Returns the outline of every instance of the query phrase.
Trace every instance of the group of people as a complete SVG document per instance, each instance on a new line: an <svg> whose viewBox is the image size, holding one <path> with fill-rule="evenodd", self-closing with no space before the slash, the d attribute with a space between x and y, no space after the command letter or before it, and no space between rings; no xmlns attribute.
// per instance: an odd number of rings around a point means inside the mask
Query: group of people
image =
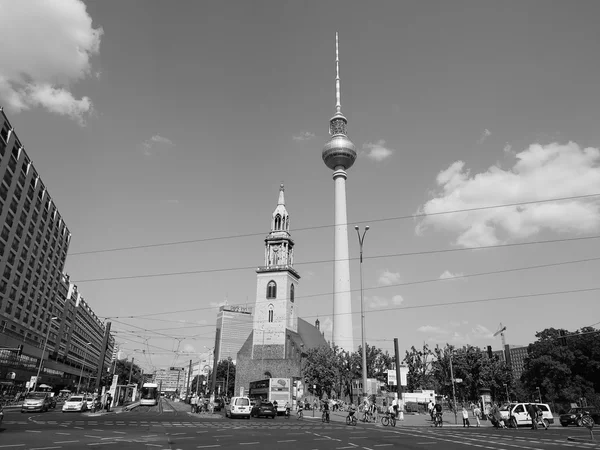
<svg viewBox="0 0 600 450"><path fill-rule="evenodd" d="M431 400L428 405L428 411L432 422L440 424L442 423L443 408L441 403L434 403ZM476 421L477 427L480 427L480 421L482 413L480 408L478 404L471 404L470 408L472 412L472 416ZM470 427L469 412L467 408L463 404L461 413L463 422L463 427Z"/></svg>
<svg viewBox="0 0 600 450"><path fill-rule="evenodd" d="M205 399L201 397L196 394L195 394L191 397L190 401L191 411L192 413L207 412L208 412L210 407L210 403L208 399Z"/></svg>

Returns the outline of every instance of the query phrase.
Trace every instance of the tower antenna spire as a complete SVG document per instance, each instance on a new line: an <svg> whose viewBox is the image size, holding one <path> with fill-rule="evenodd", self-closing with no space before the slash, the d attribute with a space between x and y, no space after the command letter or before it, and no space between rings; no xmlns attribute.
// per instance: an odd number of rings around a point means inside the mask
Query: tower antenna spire
<svg viewBox="0 0 600 450"><path fill-rule="evenodd" d="M340 85L339 64L339 49L338 32L336 32L336 112L341 114L341 90Z"/></svg>

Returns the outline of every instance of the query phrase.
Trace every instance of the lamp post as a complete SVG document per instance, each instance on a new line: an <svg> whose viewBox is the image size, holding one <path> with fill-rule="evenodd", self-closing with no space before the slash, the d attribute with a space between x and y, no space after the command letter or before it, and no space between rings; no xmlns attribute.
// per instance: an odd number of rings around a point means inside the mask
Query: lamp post
<svg viewBox="0 0 600 450"><path fill-rule="evenodd" d="M369 225L366 225L361 237L358 225L354 227L357 232L360 250L360 286L361 308L361 329L362 351L362 374L363 394L363 398L367 396L367 375L366 356L365 333L364 299L363 290L363 246L366 233L369 229Z"/></svg>
<svg viewBox="0 0 600 450"><path fill-rule="evenodd" d="M231 357L228 357L227 362L228 362L227 366L226 385L225 392L225 396L228 397L229 381L229 375L230 367Z"/></svg>
<svg viewBox="0 0 600 450"><path fill-rule="evenodd" d="M84 367L87 357L87 350L89 345L91 345L91 342L87 342L89 343L86 343L84 353L84 361L83 361L80 373L80 375L77 388L77 392L78 394L80 393L80 389L81 381L83 373Z"/></svg>
<svg viewBox="0 0 600 450"><path fill-rule="evenodd" d="M510 403L510 397L508 388L508 384L506 382L504 385L506 389L507 398L507 402Z"/></svg>
<svg viewBox="0 0 600 450"><path fill-rule="evenodd" d="M209 348L206 346L203 347L208 350L213 352L213 364L212 371L216 374L215 348ZM214 400L214 385L212 385L212 380L209 388L210 400L211 404ZM216 376L211 376L211 381L212 379L216 380ZM207 381L207 387L208 385L208 379Z"/></svg>
<svg viewBox="0 0 600 450"><path fill-rule="evenodd" d="M450 369L452 382L453 396L453 407L455 418L455 424L457 424L457 410L456 399L455 384L455 380L453 374L453 367L452 360L453 352L451 352L450 355Z"/></svg>
<svg viewBox="0 0 600 450"><path fill-rule="evenodd" d="M48 326L48 329L46 335L42 352L40 359L40 363L39 364L35 381L34 388L37 388L39 378L44 358L46 348L48 339L52 324L52 321L60 319L58 317L54 316L50 319ZM31 389L29 390L33 390L35 389Z"/></svg>

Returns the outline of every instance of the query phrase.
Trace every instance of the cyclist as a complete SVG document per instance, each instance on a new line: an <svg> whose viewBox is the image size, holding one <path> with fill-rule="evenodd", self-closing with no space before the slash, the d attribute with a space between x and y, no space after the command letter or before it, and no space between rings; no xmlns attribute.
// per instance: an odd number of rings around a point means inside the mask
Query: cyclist
<svg viewBox="0 0 600 450"><path fill-rule="evenodd" d="M351 402L348 408L348 414L347 419L350 419L350 422L356 421L355 412L356 414L356 408L354 404L352 403Z"/></svg>
<svg viewBox="0 0 600 450"><path fill-rule="evenodd" d="M303 417L303 413L304 405L302 402L299 402L298 405L297 414L297 418L300 419Z"/></svg>
<svg viewBox="0 0 600 450"><path fill-rule="evenodd" d="M435 422L436 426L441 426L443 422L442 419L442 407L441 403L436 403L434 407L435 415Z"/></svg>
<svg viewBox="0 0 600 450"><path fill-rule="evenodd" d="M290 406L289 402L286 402L285 407L285 414L286 418L289 418L290 414Z"/></svg>

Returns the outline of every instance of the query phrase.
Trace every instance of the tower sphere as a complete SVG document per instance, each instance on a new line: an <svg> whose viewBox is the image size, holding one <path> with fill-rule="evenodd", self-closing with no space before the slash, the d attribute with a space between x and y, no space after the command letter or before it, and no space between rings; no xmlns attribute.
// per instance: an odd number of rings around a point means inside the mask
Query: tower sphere
<svg viewBox="0 0 600 450"><path fill-rule="evenodd" d="M355 162L357 155L354 144L352 142L345 134L345 129L346 121L343 116L337 117L334 116L331 121L332 136L328 142L325 145L322 152L322 158L325 164L333 171L341 165L344 169L349 169ZM335 133L337 126L335 125L339 125L340 132Z"/></svg>

